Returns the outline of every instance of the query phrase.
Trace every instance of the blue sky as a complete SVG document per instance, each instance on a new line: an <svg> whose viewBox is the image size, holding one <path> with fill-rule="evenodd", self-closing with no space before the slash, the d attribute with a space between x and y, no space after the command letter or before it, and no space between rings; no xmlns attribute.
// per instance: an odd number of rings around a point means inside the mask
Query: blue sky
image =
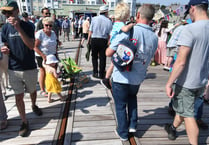
<svg viewBox="0 0 209 145"><path fill-rule="evenodd" d="M158 4L163 5L169 5L173 3L179 3L183 5L187 4L189 1L190 0L137 0L137 2L144 3Z"/></svg>

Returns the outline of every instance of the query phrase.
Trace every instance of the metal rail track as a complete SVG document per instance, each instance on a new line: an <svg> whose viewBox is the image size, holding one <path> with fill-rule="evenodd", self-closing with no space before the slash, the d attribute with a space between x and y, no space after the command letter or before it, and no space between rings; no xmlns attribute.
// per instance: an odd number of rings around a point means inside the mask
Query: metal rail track
<svg viewBox="0 0 209 145"><path fill-rule="evenodd" d="M66 128L67 124L68 114L70 109L71 101L73 93L74 86L75 80L75 79L73 76L70 81L70 83L68 91L68 97L65 104L63 113L61 117L61 124L60 126L57 140L56 145L62 145L64 144L65 136ZM81 43L82 37L81 37L79 41L79 45L77 51L76 50L76 54L75 61L77 65L78 63L80 52Z"/></svg>

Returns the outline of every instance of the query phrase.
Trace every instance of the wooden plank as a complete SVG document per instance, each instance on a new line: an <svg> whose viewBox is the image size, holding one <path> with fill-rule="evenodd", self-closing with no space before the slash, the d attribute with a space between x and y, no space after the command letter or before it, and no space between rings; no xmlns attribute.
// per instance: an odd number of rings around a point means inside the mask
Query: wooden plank
<svg viewBox="0 0 209 145"><path fill-rule="evenodd" d="M115 139L113 140L109 139L107 140L98 140L84 141L72 142L71 145L123 145L123 144L118 138L117 140Z"/></svg>

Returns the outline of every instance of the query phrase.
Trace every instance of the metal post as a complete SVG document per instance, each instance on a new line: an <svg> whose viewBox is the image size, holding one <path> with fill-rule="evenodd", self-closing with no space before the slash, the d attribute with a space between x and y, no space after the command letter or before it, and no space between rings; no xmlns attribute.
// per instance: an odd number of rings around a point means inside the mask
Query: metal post
<svg viewBox="0 0 209 145"><path fill-rule="evenodd" d="M131 5L132 3L131 8L131 15L135 17L136 13L136 0L132 0Z"/></svg>

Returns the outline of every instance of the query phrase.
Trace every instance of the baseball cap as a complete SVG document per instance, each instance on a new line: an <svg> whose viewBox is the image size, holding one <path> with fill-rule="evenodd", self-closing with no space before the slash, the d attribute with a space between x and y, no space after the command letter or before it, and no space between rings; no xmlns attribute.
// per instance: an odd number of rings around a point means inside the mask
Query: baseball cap
<svg viewBox="0 0 209 145"><path fill-rule="evenodd" d="M202 4L208 5L208 0L190 0L188 4L187 6L186 4L186 9L185 14L186 16L189 12L190 7L191 9L191 4L193 6L197 5Z"/></svg>
<svg viewBox="0 0 209 145"><path fill-rule="evenodd" d="M99 8L100 13L108 12L108 10L109 10L107 5L104 5Z"/></svg>
<svg viewBox="0 0 209 145"><path fill-rule="evenodd" d="M0 10L10 11L18 9L18 5L16 1L9 1L6 5L0 8Z"/></svg>
<svg viewBox="0 0 209 145"><path fill-rule="evenodd" d="M51 55L47 55L46 60L46 64L58 63L59 62L55 56L56 55L49 54Z"/></svg>

